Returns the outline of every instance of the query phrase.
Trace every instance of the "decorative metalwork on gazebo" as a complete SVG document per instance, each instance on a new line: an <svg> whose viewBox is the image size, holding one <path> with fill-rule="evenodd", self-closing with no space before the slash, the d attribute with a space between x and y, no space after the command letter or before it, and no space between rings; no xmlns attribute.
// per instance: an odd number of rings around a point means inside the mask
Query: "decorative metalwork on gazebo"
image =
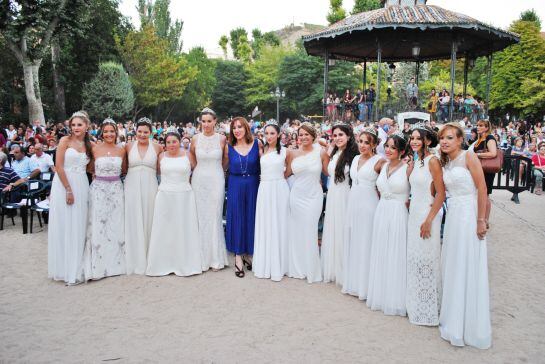
<svg viewBox="0 0 545 364"><path fill-rule="evenodd" d="M329 64L332 59L360 62L364 64L364 88L366 83L367 62L376 61L379 65L383 62L415 61L417 65L423 61L451 59L451 76L450 95L454 95L455 64L459 54L465 59L464 76L464 98L467 85L467 74L469 66L477 57L488 56L487 88L486 103L488 109L492 59L492 54L518 42L520 38L516 34L487 25L471 17L431 5L424 0L383 0L384 7L379 9L352 15L317 32L303 37L304 47L309 55L324 57L324 97L327 92ZM377 78L377 119L380 106L380 67L378 67ZM450 97L449 118L452 119L454 97Z"/></svg>

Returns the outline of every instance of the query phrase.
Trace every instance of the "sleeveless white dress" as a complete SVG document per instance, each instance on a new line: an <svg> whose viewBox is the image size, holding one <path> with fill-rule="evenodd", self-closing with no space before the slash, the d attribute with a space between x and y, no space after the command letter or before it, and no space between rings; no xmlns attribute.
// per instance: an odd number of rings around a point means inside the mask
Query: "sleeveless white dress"
<svg viewBox="0 0 545 364"><path fill-rule="evenodd" d="M110 276L126 274L125 263L124 214L124 198L123 185L120 178L122 165L122 157L116 157L103 156L95 160L95 178L91 184L89 191L89 202L87 234L82 266L85 281L93 279L99 279Z"/></svg>
<svg viewBox="0 0 545 364"><path fill-rule="evenodd" d="M287 271L288 263L287 227L289 195L290 191L284 175L285 167L286 149L282 148L279 155L275 150L263 155L260 159L260 181L257 198L254 240L254 251L252 269L256 278L270 278L275 281L280 281Z"/></svg>
<svg viewBox="0 0 545 364"><path fill-rule="evenodd" d="M192 181L192 185L196 199L201 246L202 262L202 270L205 271L211 268L216 269L220 269L229 264L228 263L223 226L223 208L225 196L225 177L222 165L222 160L223 152L221 148L220 135L217 133L209 137L199 133L197 137L196 154L197 164L193 172Z"/></svg>
<svg viewBox="0 0 545 364"><path fill-rule="evenodd" d="M444 170L444 180L448 197L446 218L443 235L443 247L441 260L442 268L443 291L439 321L441 336L453 345L460 346L468 345L483 349L489 348L491 344L491 332L486 239L479 240L477 234L477 190L472 177L466 165L466 153L464 150L458 158L448 163Z"/></svg>
<svg viewBox="0 0 545 364"><path fill-rule="evenodd" d="M288 276L293 278L306 279L310 283L322 281L321 267L318 242L318 224L322 209L323 201L323 193L320 181L320 176L322 168L322 162L320 156L320 149L319 145L313 145L313 151L305 155L297 157L291 162L292 171L294 176L289 198L288 233L289 255Z"/></svg>
<svg viewBox="0 0 545 364"><path fill-rule="evenodd" d="M81 281L81 266L85 242L88 207L88 198L89 184L86 173L86 169L89 159L86 153L81 153L70 147L65 151L64 166L65 174L73 193L74 201L72 205L66 205L66 191L57 173L54 177L51 188L48 233L48 277L71 284Z"/></svg>
<svg viewBox="0 0 545 364"><path fill-rule="evenodd" d="M409 212L407 243L407 294L406 298L407 312L410 322L417 325L438 326L441 292L440 281L440 255L441 249L440 232L442 215L440 210L432 222L430 239L422 239L420 235L420 227L427 217L435 197L430 193L433 180L429 167L429 160L434 157L430 155L423 160L424 164L417 160L409 178L411 190L411 200Z"/></svg>
<svg viewBox="0 0 545 364"><path fill-rule="evenodd" d="M340 285L342 284L343 270L343 254L345 239L345 226L349 192L350 192L349 175L349 167L345 167L345 180L339 183L335 183L335 171L341 152L337 152L330 161L328 165L329 183L326 204L321 249L321 263L324 282L335 282Z"/></svg>
<svg viewBox="0 0 545 364"><path fill-rule="evenodd" d="M127 274L145 274L147 263L147 256L153 218L154 205L158 186L157 177L157 156L151 140L143 159L138 152L137 142L133 143L128 156L128 160L129 168L124 182L125 202L125 236L126 266Z"/></svg>
<svg viewBox="0 0 545 364"><path fill-rule="evenodd" d="M389 162L382 169L377 181L377 186L380 193L380 199L378 203L374 219L372 239L367 306L374 310L381 310L387 315L406 316L406 255L408 214L406 203L409 197L409 183L407 177L407 165L403 164L388 177Z"/></svg>
<svg viewBox="0 0 545 364"><path fill-rule="evenodd" d="M379 199L376 187L376 182L378 175L374 169L376 164L381 158L378 154L370 158L358 169L359 155L354 158L351 165L350 172L352 180L346 216L346 225L344 253L343 280L342 293L353 295L363 300L367 300L370 263L371 244L375 212Z"/></svg>
<svg viewBox="0 0 545 364"><path fill-rule="evenodd" d="M150 242L146 275L153 276L162 276L173 273L179 276L188 276L202 273L201 247L199 233L195 197L189 179L191 172L190 162L187 156L171 158L163 156L161 163L161 182L159 186L155 204L153 223Z"/></svg>

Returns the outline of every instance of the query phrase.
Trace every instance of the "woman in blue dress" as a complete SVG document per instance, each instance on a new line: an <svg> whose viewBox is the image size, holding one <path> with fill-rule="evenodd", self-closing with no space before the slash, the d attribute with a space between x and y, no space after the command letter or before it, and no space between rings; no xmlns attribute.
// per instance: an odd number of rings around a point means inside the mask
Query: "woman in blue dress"
<svg viewBox="0 0 545 364"><path fill-rule="evenodd" d="M232 121L229 136L229 142L225 148L226 160L228 160L229 174L228 180L226 226L226 244L227 250L235 255L235 273L237 277L243 278L245 274L244 267L248 270L252 269L251 257L254 249L254 238L255 216L260 174L260 163L259 159L262 153L262 146L257 139L253 139L247 119L238 116Z"/></svg>

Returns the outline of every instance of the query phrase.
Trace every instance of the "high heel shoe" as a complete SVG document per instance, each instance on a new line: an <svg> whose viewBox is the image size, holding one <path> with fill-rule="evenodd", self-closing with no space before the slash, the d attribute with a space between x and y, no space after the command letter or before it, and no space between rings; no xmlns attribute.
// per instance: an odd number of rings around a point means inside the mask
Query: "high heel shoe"
<svg viewBox="0 0 545 364"><path fill-rule="evenodd" d="M243 263L247 270L252 271L252 262L247 260L243 257L242 259Z"/></svg>
<svg viewBox="0 0 545 364"><path fill-rule="evenodd" d="M243 278L245 275L245 273L243 268L239 268L236 264L236 261L234 265L235 267L235 275L239 278Z"/></svg>

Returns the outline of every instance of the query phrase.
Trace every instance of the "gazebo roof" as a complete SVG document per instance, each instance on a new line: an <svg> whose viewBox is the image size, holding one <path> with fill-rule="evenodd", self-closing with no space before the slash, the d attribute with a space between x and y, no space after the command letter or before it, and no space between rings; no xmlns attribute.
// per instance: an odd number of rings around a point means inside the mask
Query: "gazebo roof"
<svg viewBox="0 0 545 364"><path fill-rule="evenodd" d="M419 60L450 59L453 38L458 41L457 53L475 57L489 55L519 41L518 35L485 24L471 17L441 8L437 6L420 4L407 6L393 5L366 12L359 13L346 18L320 31L302 38L308 55L323 56L327 48L329 57L354 61L373 60L377 55L377 41L380 41L382 52L382 60L388 62L415 60L412 54L412 47L417 42L420 47Z"/></svg>

